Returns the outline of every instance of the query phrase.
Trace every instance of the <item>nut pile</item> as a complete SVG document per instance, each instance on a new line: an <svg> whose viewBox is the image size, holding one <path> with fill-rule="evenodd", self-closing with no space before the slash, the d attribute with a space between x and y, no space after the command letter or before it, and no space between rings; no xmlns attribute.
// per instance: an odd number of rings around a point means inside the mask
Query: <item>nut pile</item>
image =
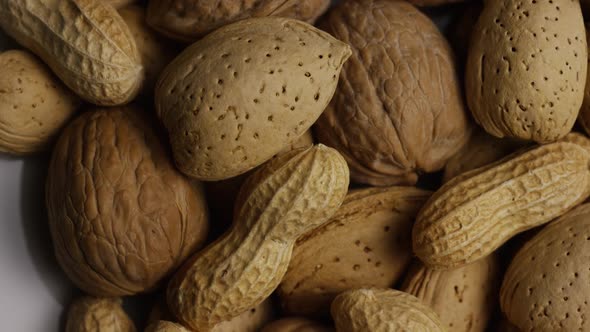
<svg viewBox="0 0 590 332"><path fill-rule="evenodd" d="M256 0L0 0L0 28L23 48L0 52L0 152L20 156L51 151L45 190L50 233L57 261L67 276L85 294L72 302L67 312L66 331L230 332L547 331L590 331L590 204L590 93L587 38L584 17L589 1L569 0L377 0ZM126 297L153 293L152 311L141 321L132 321L122 305ZM445 36L427 15L427 6L458 15Z"/></svg>

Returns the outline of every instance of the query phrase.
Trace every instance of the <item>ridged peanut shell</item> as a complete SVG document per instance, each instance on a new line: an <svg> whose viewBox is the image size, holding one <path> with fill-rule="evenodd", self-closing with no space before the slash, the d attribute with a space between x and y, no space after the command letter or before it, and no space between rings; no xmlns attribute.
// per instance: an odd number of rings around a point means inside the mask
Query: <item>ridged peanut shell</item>
<svg viewBox="0 0 590 332"><path fill-rule="evenodd" d="M589 309L590 287L590 276L588 252L590 248L590 203L578 207L547 226L521 248L512 261L505 275L500 294L500 301L502 310L510 321L523 331L590 331L587 314Z"/></svg>
<svg viewBox="0 0 590 332"><path fill-rule="evenodd" d="M533 1L507 0L503 1L487 1L472 34L466 70L466 95L469 107L476 121L490 134L497 137L514 137L544 143L554 141L569 133L575 122L582 104L587 72L587 46L584 24L579 2L568 0Z"/></svg>
<svg viewBox="0 0 590 332"><path fill-rule="evenodd" d="M177 166L185 173L195 178L210 181L226 179L243 173L261 164L298 139L314 123L331 99L337 84L340 69L351 53L349 46L325 33L303 22L284 18L269 17L244 20L219 29L189 47L167 66L156 87L156 110L168 130Z"/></svg>
<svg viewBox="0 0 590 332"><path fill-rule="evenodd" d="M140 57L133 38L126 24L114 8L100 0L56 0L50 1L28 0L0 0L0 27L18 42L40 57L66 85L82 98L91 103L107 106L129 103L137 95L143 80L143 69L140 62Z"/></svg>
<svg viewBox="0 0 590 332"><path fill-rule="evenodd" d="M559 142L541 146L518 155L512 155L500 161L466 173L448 182L433 195L419 213L413 229L413 248L416 255L428 266L436 268L450 268L463 266L488 255L516 234L548 222L566 212L590 196L590 153L579 145L567 142Z"/></svg>
<svg viewBox="0 0 590 332"><path fill-rule="evenodd" d="M407 274L401 290L415 296L439 315L442 324L450 331L463 332L470 332L485 331L496 306L501 274L498 257L494 254L460 268L448 270L434 270L417 261L412 265Z"/></svg>
<svg viewBox="0 0 590 332"><path fill-rule="evenodd" d="M212 31L223 26L248 18L271 16L287 17L307 22L311 24L329 8L330 0L232 0L217 1L205 0L149 0L147 20L151 26L168 36L183 41L194 41Z"/></svg>
<svg viewBox="0 0 590 332"><path fill-rule="evenodd" d="M321 26L337 38L351 45L354 53L345 64L341 74L339 86L329 106L316 123L315 133L319 142L335 148L341 152L349 164L353 181L375 186L412 185L416 183L419 173L439 171L446 162L469 138L469 125L461 94L460 83L457 75L452 51L447 41L430 19L406 1L370 0L365 1L345 1L333 9Z"/></svg>
<svg viewBox="0 0 590 332"><path fill-rule="evenodd" d="M349 174L345 161L336 150L320 145L301 151L293 151L273 159L248 178L237 197L233 228L214 243L188 260L170 282L167 293L169 308L183 324L197 330L207 330L219 322L228 320L255 306L269 296L279 284L287 269L295 241L302 235L325 223L341 204L347 191Z"/></svg>
<svg viewBox="0 0 590 332"><path fill-rule="evenodd" d="M157 321L157 322L150 324L146 330L146 332L190 332L190 331L181 325L179 324L168 321Z"/></svg>
<svg viewBox="0 0 590 332"><path fill-rule="evenodd" d="M120 298L104 298L82 297L73 302L68 310L67 319L65 330L67 332L135 332L136 329L133 323L121 306L122 302Z"/></svg>
<svg viewBox="0 0 590 332"><path fill-rule="evenodd" d="M138 50L145 75L145 79L142 88L142 93L152 96L157 79L163 70L174 58L180 51L179 47L161 36L149 26L145 20L145 9L137 5L130 5L123 8L119 9L119 13L127 25L134 39Z"/></svg>
<svg viewBox="0 0 590 332"><path fill-rule="evenodd" d="M11 50L0 53L0 151L18 155L34 153L48 149L60 131L75 112L80 103L79 99L56 78L42 62L27 51L19 50Z"/></svg>
<svg viewBox="0 0 590 332"><path fill-rule="evenodd" d="M407 293L391 289L358 289L345 292L336 297L331 306L331 310L338 332L384 332L397 331L401 332L422 331L436 332L445 330L437 315L417 298Z"/></svg>
<svg viewBox="0 0 590 332"><path fill-rule="evenodd" d="M326 326L317 322L304 318L294 317L289 318L283 318L279 320L273 322L265 326L260 332L334 332L334 329Z"/></svg>
<svg viewBox="0 0 590 332"><path fill-rule="evenodd" d="M145 111L130 107L95 110L83 113L64 130L54 150L48 172L46 199L50 229L58 262L75 285L90 294L98 296L122 296L152 290L204 242L208 230L207 209L201 189L175 169L168 152L148 120Z"/></svg>
<svg viewBox="0 0 590 332"><path fill-rule="evenodd" d="M510 139L500 139L490 135L482 130L477 130L471 137L467 143L452 157L448 161L444 169L443 178L443 182L447 182L453 178L466 172L489 164L503 158L504 157L527 145L525 141Z"/></svg>
<svg viewBox="0 0 590 332"><path fill-rule="evenodd" d="M432 193L412 187L390 187L353 190L348 194L342 205L327 223L302 237L296 243L288 270L278 290L283 309L290 314L310 316L329 314L330 304L336 295L346 290L367 287L387 288L394 285L404 273L412 257L411 238L412 226L419 210Z"/></svg>

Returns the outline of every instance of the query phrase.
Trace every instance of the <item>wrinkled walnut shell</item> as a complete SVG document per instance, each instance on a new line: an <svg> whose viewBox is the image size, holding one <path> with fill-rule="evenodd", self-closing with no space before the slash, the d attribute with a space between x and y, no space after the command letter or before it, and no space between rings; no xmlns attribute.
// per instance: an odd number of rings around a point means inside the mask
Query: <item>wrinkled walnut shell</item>
<svg viewBox="0 0 590 332"><path fill-rule="evenodd" d="M337 90L329 106L316 123L315 133L319 142L337 149L347 159L353 181L378 186L387 186L400 184L409 185L416 184L419 172L433 172L441 169L449 158L465 143L469 136L469 126L461 95L452 52L448 43L431 20L411 5L403 1L370 0L345 2L333 9L323 26L325 30L352 47L354 53L344 65Z"/></svg>
<svg viewBox="0 0 590 332"><path fill-rule="evenodd" d="M88 293L99 296L119 296L133 294L153 289L205 240L207 229L206 205L200 189L184 177L174 168L169 155L142 112L125 108L111 109L86 112L69 125L64 131L55 148L50 166L46 191L50 228L58 261L67 274L78 287Z"/></svg>

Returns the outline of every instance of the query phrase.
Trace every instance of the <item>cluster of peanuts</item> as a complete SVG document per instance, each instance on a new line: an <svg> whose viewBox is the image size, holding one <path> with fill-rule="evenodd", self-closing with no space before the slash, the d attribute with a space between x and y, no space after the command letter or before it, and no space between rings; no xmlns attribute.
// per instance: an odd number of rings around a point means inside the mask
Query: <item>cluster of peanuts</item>
<svg viewBox="0 0 590 332"><path fill-rule="evenodd" d="M0 28L23 48L0 52L0 152L20 156L51 152L45 188L50 235L58 263L73 284L86 294L75 300L67 310L66 332L188 332L210 332L569 331L590 331L590 204L583 204L590 196L590 93L587 39L583 16L590 2L581 0L345 0L214 0L0 0ZM133 322L123 308L123 298L146 293L154 294L153 310L143 322ZM459 14L444 34L424 12Z"/></svg>

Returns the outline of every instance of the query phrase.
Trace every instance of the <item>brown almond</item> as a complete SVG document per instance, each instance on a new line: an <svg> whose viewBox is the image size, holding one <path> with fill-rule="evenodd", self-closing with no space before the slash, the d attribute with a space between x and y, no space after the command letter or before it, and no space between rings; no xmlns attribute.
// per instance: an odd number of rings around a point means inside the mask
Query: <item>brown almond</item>
<svg viewBox="0 0 590 332"><path fill-rule="evenodd" d="M485 258L460 268L448 270L434 270L417 261L411 267L402 286L401 290L417 297L437 313L443 325L447 327L449 331L462 332L472 332L485 331L496 306L500 279L500 270L496 254Z"/></svg>
<svg viewBox="0 0 590 332"><path fill-rule="evenodd" d="M526 243L513 259L505 275L500 294L500 301L502 310L510 321L523 331L589 331L590 327L586 323L590 294L590 271L588 267L588 252L590 248L590 204L583 204L547 226L532 239Z"/></svg>
<svg viewBox="0 0 590 332"><path fill-rule="evenodd" d="M291 314L306 315L318 315L329 314L330 304L336 295L348 289L367 287L389 287L395 284L405 271L412 257L411 246L411 230L416 215L431 193L412 187L391 187L389 188L371 188L350 191L343 204L327 223L299 239L295 246L289 268L278 290L284 310Z"/></svg>

